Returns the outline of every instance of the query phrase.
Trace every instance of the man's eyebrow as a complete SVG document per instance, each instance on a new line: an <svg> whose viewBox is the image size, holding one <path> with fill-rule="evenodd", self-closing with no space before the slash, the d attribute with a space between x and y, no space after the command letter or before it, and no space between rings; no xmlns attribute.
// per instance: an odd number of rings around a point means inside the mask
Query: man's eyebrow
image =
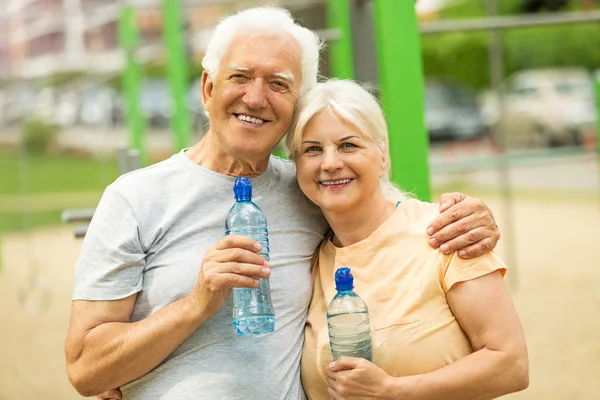
<svg viewBox="0 0 600 400"><path fill-rule="evenodd" d="M244 71L246 72L250 71L250 68L242 66L235 64L231 64L230 63L229 68L239 71Z"/></svg>
<svg viewBox="0 0 600 400"><path fill-rule="evenodd" d="M290 82L293 84L295 81L293 74L280 72L281 73L274 73L273 76L281 78Z"/></svg>

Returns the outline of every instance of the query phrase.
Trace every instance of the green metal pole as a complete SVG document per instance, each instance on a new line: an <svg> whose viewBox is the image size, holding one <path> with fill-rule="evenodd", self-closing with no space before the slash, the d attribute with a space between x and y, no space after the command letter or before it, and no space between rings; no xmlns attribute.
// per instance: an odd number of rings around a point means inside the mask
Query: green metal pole
<svg viewBox="0 0 600 400"><path fill-rule="evenodd" d="M354 79L355 75L354 68L351 25L350 16L349 0L327 0L327 24L329 29L335 29L340 32L341 37L333 41L329 46L329 52L330 70L331 76L343 79Z"/></svg>
<svg viewBox="0 0 600 400"><path fill-rule="evenodd" d="M597 120L596 131L596 147L598 156L598 160L600 163L600 69L597 69L595 75L596 98L597 117L596 122Z"/></svg>
<svg viewBox="0 0 600 400"><path fill-rule="evenodd" d="M176 151L189 146L190 132L189 114L186 103L186 99L188 79L188 70L186 60L185 47L185 38L182 32L182 17L180 0L164 0L163 6L164 38L167 49L167 73L171 88L172 97L174 102L174 113L171 119L171 128L175 136L176 144L175 142Z"/></svg>
<svg viewBox="0 0 600 400"><path fill-rule="evenodd" d="M376 46L379 69L379 84L382 104L386 114L390 138L390 150L392 165L392 178L403 190L413 192L420 200L429 201L431 196L428 159L429 141L425 124L424 88L423 67L421 59L421 44L414 1L402 0L375 0L374 9Z"/></svg>
<svg viewBox="0 0 600 400"><path fill-rule="evenodd" d="M139 149L141 166L147 165L147 154L144 141L145 121L141 114L139 106L139 96L141 76L140 68L135 59L135 50L139 40L133 7L126 5L121 12L119 27L119 36L121 47L125 50L126 56L126 65L122 80L123 92L125 97L126 111L126 121L130 135L130 148Z"/></svg>

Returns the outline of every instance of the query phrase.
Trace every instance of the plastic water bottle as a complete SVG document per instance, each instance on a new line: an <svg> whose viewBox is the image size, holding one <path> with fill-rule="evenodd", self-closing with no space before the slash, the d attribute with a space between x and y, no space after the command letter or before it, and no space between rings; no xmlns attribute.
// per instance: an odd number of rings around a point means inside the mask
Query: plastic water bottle
<svg viewBox="0 0 600 400"><path fill-rule="evenodd" d="M261 283L257 288L236 288L232 289L233 301L233 328L238 335L260 335L274 331L275 317L270 292L269 278L259 278ZM247 177L236 178L233 188L236 202L228 213L225 224L225 235L234 234L250 237L262 245L259 255L269 261L269 248L267 222L266 217L259 207L252 201L252 186L250 181Z"/></svg>
<svg viewBox="0 0 600 400"><path fill-rule="evenodd" d="M367 304L353 291L353 277L349 268L338 268L335 273L335 281L337 293L328 305L327 315L330 344L334 360L344 356L364 358L372 362L372 349L371 336Z"/></svg>

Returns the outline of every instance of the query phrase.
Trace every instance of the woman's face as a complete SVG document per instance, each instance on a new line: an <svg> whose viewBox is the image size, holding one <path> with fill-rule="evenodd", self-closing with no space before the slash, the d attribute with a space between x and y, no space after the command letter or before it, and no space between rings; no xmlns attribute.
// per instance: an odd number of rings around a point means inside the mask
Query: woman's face
<svg viewBox="0 0 600 400"><path fill-rule="evenodd" d="M296 157L297 176L300 187L307 197L325 212L340 213L355 210L362 205L366 204L381 195L379 180L383 175L385 170L385 163L375 143L371 140L367 139L353 126L327 110L314 116L305 127L301 142Z"/></svg>

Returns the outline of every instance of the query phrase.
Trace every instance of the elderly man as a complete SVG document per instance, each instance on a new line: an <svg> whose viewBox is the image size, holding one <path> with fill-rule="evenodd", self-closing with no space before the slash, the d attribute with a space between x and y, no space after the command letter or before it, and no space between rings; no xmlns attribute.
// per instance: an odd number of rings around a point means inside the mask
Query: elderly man
<svg viewBox="0 0 600 400"><path fill-rule="evenodd" d="M202 101L210 116L210 130L199 143L156 165L124 175L106 189L84 241L76 269L71 321L66 346L68 377L81 395L92 396L120 386L124 399L304 399L299 366L307 309L311 295L310 257L328 228L319 210L304 197L297 186L293 164L270 155L290 125L299 96L316 81L320 42L314 33L295 24L286 10L259 8L241 12L220 22L203 60ZM225 214L233 203L232 186L235 176L251 176L256 200L268 216L272 259L270 264L257 255L257 244L249 238L223 235ZM454 206L432 223L438 229L464 216L460 225L471 230L468 241L454 223L434 236L440 243L451 238L450 249L467 245L472 256L494 246L499 237L490 214L479 200L447 197ZM231 325L231 288L257 286L257 277L270 277L276 320L275 332L256 338L236 336Z"/></svg>

